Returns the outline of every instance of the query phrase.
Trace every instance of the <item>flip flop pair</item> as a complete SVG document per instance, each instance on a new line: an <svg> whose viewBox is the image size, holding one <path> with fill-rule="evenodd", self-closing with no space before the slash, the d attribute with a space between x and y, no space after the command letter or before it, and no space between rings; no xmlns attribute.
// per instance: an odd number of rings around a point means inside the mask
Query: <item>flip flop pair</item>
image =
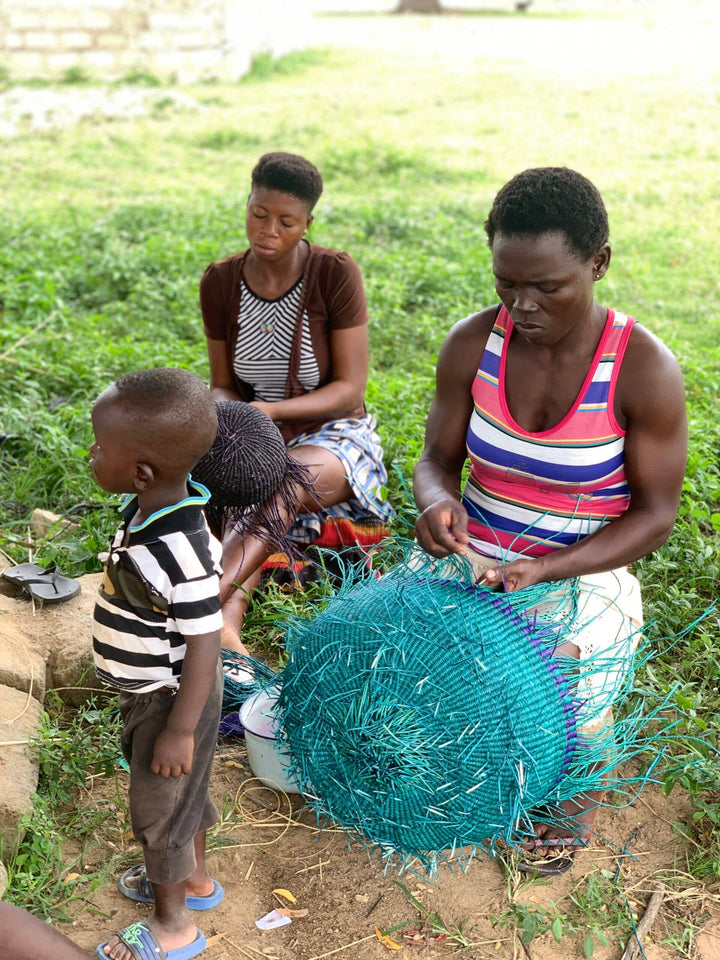
<svg viewBox="0 0 720 960"><path fill-rule="evenodd" d="M147 875L144 865L140 864L130 868L123 873L118 884L121 893L129 899L138 902L154 904L154 897L152 887ZM221 903L224 898L224 890L218 882L213 879L213 891L205 896L186 896L186 908L195 911L204 911L212 909ZM137 885L128 884L128 880L137 880Z"/></svg>
<svg viewBox="0 0 720 960"><path fill-rule="evenodd" d="M143 922L137 922L130 925L116 935L127 948L135 960L190 960L204 951L207 945L206 937L198 929L196 939L187 946L168 951L163 950L157 938L151 929ZM96 950L98 960L108 960L108 956L103 949L109 941L98 946Z"/></svg>
<svg viewBox="0 0 720 960"><path fill-rule="evenodd" d="M56 566L48 570L34 563L24 563L5 569L0 575L6 581L22 589L40 603L59 603L70 599L77 595L81 589L79 581L61 575L60 568Z"/></svg>
<svg viewBox="0 0 720 960"><path fill-rule="evenodd" d="M567 872L573 865L577 850L588 846L588 841L580 837L559 837L555 838L536 838L534 844L537 850L548 848L557 848L557 855L551 856L535 854L531 850L519 859L516 866L520 872L545 876L556 876Z"/></svg>

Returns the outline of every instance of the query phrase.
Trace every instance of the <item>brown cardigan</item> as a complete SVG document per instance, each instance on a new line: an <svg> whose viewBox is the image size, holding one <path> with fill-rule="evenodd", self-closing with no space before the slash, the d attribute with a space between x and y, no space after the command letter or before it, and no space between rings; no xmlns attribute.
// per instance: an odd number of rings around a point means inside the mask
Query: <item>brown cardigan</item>
<svg viewBox="0 0 720 960"><path fill-rule="evenodd" d="M330 331L368 324L366 299L360 272L354 261L346 253L310 244L310 254L305 266L302 289L285 391L285 400L307 392L298 379L303 311L307 309L311 344L319 369L319 387L333 380L330 350ZM200 281L200 300L204 333L208 339L225 341L229 365L237 392L246 402L254 399L251 385L239 379L234 373L233 360L237 336L243 266L249 250L208 265ZM326 420L294 420L279 425L286 442L301 433L317 430ZM356 418L365 414L364 404L350 415Z"/></svg>

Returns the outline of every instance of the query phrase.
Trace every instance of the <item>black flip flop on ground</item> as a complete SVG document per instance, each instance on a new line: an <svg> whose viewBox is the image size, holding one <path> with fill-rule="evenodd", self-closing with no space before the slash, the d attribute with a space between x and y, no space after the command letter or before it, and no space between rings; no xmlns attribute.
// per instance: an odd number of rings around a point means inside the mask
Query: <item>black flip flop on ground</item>
<svg viewBox="0 0 720 960"><path fill-rule="evenodd" d="M37 601L41 603L59 603L70 599L78 594L82 588L79 581L61 575L58 566L47 571L32 562L12 567L2 572L2 577L9 582L19 586Z"/></svg>

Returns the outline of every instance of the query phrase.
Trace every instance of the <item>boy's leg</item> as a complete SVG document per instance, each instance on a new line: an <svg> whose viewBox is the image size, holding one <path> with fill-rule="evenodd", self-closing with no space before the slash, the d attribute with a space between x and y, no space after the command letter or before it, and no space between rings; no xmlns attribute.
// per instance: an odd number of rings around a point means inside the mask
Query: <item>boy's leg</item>
<svg viewBox="0 0 720 960"><path fill-rule="evenodd" d="M185 881L169 885L152 884L155 901L153 913L142 922L152 930L165 953L190 945L199 935L199 931L185 905ZM134 960L133 955L127 946L115 936L109 939L104 949L105 954L112 960Z"/></svg>
<svg viewBox="0 0 720 960"><path fill-rule="evenodd" d="M209 875L206 864L206 831L202 830L195 835L194 846L196 866L194 872L186 879L186 896L209 896L215 889L213 881Z"/></svg>
<svg viewBox="0 0 720 960"><path fill-rule="evenodd" d="M130 804L134 834L144 849L146 869L152 886L155 903L153 913L145 922L153 931L165 951L189 945L199 933L185 902L189 877L199 882L199 889L192 888L191 895L205 895L214 889L205 867L205 832L218 818L217 811L209 796L209 782L215 750L223 690L223 674L219 660L216 680L196 729L192 772L179 778L163 778L149 772L156 738L165 727L174 697L167 691L158 691L151 695L121 695L121 710L123 714L123 748L131 767ZM129 950L115 938L111 938L104 952L113 960L133 960ZM199 863L195 860L199 852L201 859Z"/></svg>

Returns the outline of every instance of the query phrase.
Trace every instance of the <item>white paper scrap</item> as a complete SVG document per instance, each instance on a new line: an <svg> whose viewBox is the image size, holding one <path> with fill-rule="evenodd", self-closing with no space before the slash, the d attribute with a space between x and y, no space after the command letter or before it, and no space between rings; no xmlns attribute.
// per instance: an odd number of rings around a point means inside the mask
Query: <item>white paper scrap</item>
<svg viewBox="0 0 720 960"><path fill-rule="evenodd" d="M292 922L291 918L281 914L276 910L274 910L254 922L260 930L269 930L285 926Z"/></svg>

